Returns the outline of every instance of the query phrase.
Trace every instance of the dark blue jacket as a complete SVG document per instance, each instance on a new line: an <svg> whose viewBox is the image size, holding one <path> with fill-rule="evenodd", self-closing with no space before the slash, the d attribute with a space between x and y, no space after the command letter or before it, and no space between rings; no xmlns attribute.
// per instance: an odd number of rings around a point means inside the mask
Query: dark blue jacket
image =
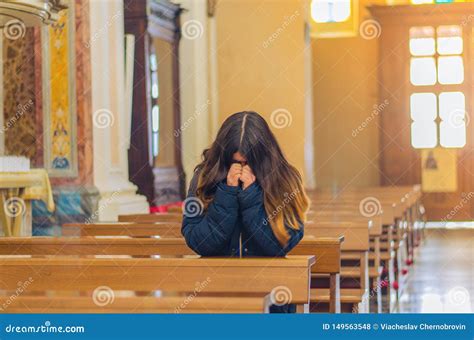
<svg viewBox="0 0 474 340"><path fill-rule="evenodd" d="M199 215L186 213L186 203L182 227L182 233L189 247L202 256L273 256L285 256L291 249L295 247L302 238L304 233L303 224L298 231L287 227L290 238L287 246L282 246L275 236L272 230L264 208L263 193L262 189L258 183L254 183L244 190L238 186L232 187L221 181L216 187L213 201L209 204L208 209ZM188 194L188 199L195 196L198 174L195 172Z"/></svg>

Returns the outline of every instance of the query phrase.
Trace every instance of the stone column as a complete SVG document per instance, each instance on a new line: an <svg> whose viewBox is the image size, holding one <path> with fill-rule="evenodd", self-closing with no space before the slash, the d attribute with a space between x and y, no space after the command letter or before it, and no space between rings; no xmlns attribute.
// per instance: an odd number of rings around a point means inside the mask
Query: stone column
<svg viewBox="0 0 474 340"><path fill-rule="evenodd" d="M215 26L209 27L209 20L215 20L212 18L208 18L206 1L180 0L180 5L187 10L181 16L182 35L180 43L180 86L181 114L182 160L188 183L192 179L194 167L200 162L202 152L211 143L217 121L218 116L213 114L213 109L217 103L217 91L211 95L209 81L213 74L210 69L209 32L211 28L215 30ZM210 66L217 68L216 64Z"/></svg>
<svg viewBox="0 0 474 340"><path fill-rule="evenodd" d="M305 99L304 103L305 111L305 117L304 119L305 123L304 134L305 138L304 147L305 175L304 180L305 180L304 184L307 189L315 189L316 184L314 160L315 149L314 140L313 95L312 60L312 51L310 29L310 22L311 18L310 11L310 5L307 0L306 5L301 7L305 17L305 22L304 26L305 32L304 69L305 79L304 77Z"/></svg>
<svg viewBox="0 0 474 340"><path fill-rule="evenodd" d="M118 214L147 213L149 207L145 197L136 193L137 187L128 180L128 159L127 152L129 133L127 120L130 119L128 109L125 105L125 76L123 0L90 0L90 28L91 80L93 125L94 183L99 190L101 198L98 209L94 217L101 221L116 221Z"/></svg>

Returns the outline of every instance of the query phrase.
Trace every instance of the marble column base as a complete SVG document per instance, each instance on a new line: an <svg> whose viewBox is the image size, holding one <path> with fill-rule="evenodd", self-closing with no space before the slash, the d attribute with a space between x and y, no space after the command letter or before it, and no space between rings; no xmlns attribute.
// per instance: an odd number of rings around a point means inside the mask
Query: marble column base
<svg viewBox="0 0 474 340"><path fill-rule="evenodd" d="M128 190L115 191L111 193L103 193L102 197L99 201L97 212L92 217L93 220L102 222L109 221L117 221L119 215L149 213L149 205L145 196L137 194L135 186L131 186Z"/></svg>

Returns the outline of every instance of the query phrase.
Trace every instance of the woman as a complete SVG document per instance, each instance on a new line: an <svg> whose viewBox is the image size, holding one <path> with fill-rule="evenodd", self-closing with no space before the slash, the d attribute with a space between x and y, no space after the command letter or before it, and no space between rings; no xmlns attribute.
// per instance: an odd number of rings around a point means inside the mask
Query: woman
<svg viewBox="0 0 474 340"><path fill-rule="evenodd" d="M274 136L265 120L257 113L244 111L232 115L223 124L212 146L203 152L203 160L196 168L185 203L182 233L189 247L199 254L205 256L284 256L303 238L303 225L309 202L304 190L299 172L287 162ZM199 204L198 211L192 210Z"/></svg>

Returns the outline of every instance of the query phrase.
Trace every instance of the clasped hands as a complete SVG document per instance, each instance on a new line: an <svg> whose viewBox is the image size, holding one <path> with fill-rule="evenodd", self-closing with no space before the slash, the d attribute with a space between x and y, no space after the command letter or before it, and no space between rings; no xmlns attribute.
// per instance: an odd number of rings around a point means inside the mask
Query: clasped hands
<svg viewBox="0 0 474 340"><path fill-rule="evenodd" d="M256 178L251 168L247 165L242 165L239 163L233 163L230 168L227 175L227 186L239 186L239 180L242 184L243 191L255 182Z"/></svg>

